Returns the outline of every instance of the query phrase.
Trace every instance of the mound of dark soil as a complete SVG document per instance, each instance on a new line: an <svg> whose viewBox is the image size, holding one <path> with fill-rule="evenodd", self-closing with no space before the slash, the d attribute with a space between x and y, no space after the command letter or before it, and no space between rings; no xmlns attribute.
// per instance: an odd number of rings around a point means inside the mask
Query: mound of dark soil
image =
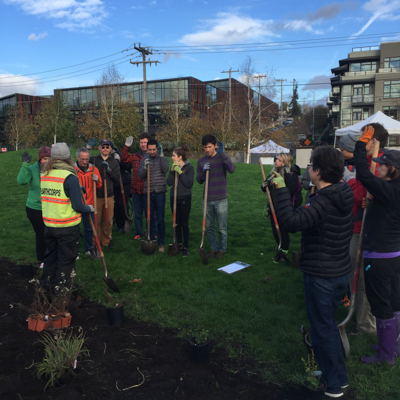
<svg viewBox="0 0 400 400"><path fill-rule="evenodd" d="M235 360L227 357L226 352L218 348L212 350L210 359L207 363L195 365L190 359L187 341L177 337L175 330L163 328L155 324L126 319L122 328L109 326L104 306L85 300L82 308L72 310L72 325L77 334L78 327L82 327L87 339L85 346L90 352L91 363L78 363L81 368L71 382L64 386L49 388L44 392L45 383L37 378L33 364L42 360L44 355L44 346L38 342L41 333L28 330L26 320L28 312L24 306L29 306L33 297L33 285L22 279L19 266L6 259L0 259L0 400L22 400L59 399L66 400L85 399L89 400L116 399L197 399L218 400L251 399L292 400L301 398L299 391L293 388L287 389L271 384L264 383L257 373L260 364L253 359ZM123 390L142 382L140 386Z"/></svg>

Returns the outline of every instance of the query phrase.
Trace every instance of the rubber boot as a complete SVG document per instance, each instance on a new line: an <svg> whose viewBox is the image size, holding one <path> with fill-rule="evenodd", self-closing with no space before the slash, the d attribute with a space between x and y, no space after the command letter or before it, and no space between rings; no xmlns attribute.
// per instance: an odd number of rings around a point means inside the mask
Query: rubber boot
<svg viewBox="0 0 400 400"><path fill-rule="evenodd" d="M371 357L361 357L362 362L368 364L375 364L382 363L386 361L395 366L396 331L396 327L395 318L384 320L376 318L377 331L378 341L378 349L377 354Z"/></svg>
<svg viewBox="0 0 400 400"><path fill-rule="evenodd" d="M396 344L395 355L396 357L400 357L400 312L393 312L394 315L396 327ZM378 345L374 344L370 346L374 351L378 351L379 348Z"/></svg>

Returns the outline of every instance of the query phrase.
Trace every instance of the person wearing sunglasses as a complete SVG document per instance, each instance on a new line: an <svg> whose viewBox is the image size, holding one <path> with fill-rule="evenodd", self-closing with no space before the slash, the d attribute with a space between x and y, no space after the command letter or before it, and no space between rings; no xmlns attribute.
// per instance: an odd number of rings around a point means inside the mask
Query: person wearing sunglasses
<svg viewBox="0 0 400 400"><path fill-rule="evenodd" d="M103 139L99 141L98 148L100 152L96 157L92 157L90 161L99 170L103 186L96 191L97 197L97 221L98 219L97 234L103 247L107 247L110 242L112 234L112 229L114 213L114 190L113 183L119 182L120 170L119 161L110 156L113 150L113 145L111 141L107 139ZM108 210L108 221L105 220L105 196L107 196ZM107 193L105 193L105 182L107 179Z"/></svg>

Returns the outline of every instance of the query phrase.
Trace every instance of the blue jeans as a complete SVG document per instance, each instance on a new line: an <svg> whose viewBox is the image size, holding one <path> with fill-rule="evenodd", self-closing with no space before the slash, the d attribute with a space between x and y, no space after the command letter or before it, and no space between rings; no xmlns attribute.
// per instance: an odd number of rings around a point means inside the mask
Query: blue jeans
<svg viewBox="0 0 400 400"><path fill-rule="evenodd" d="M228 209L228 202L227 198L222 200L216 201L207 201L206 222L206 230L207 236L211 250L215 251L219 251L226 252L227 248L227 231ZM215 226L215 221L216 219L219 233L219 240L217 237Z"/></svg>
<svg viewBox="0 0 400 400"><path fill-rule="evenodd" d="M306 309L311 328L311 337L315 355L322 373L322 378L326 381L327 387L326 391L333 393L342 393L341 386L348 384L347 372L343 358L340 336L334 314L341 302L342 297L347 288L350 273L338 278L320 278L304 273L303 279L306 305Z"/></svg>
<svg viewBox="0 0 400 400"><path fill-rule="evenodd" d="M150 237L153 241L156 235L157 235L159 245L164 245L165 239L165 207L166 197L165 193L150 193L150 215L153 217L150 226ZM147 193L143 197L144 204L147 204ZM156 216L157 220L157 227L154 222Z"/></svg>
<svg viewBox="0 0 400 400"><path fill-rule="evenodd" d="M142 236L143 232L143 215L146 215L146 205L144 202L144 194L132 193L132 199L134 214L135 231L135 235L139 235Z"/></svg>
<svg viewBox="0 0 400 400"><path fill-rule="evenodd" d="M93 247L93 231L92 231L89 219L89 213L82 213L82 218L84 229L84 248L85 254L91 248ZM93 222L94 220L94 213L92 212L90 214L91 216Z"/></svg>

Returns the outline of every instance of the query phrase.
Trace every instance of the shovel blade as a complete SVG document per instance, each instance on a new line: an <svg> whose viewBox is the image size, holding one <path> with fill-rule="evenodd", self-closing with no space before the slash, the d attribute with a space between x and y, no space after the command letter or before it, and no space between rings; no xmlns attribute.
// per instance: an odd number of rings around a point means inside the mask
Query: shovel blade
<svg viewBox="0 0 400 400"><path fill-rule="evenodd" d="M181 245L180 247L178 243L173 243L175 244L169 244L168 251L168 255L174 256L178 255L181 249Z"/></svg>
<svg viewBox="0 0 400 400"><path fill-rule="evenodd" d="M132 228L132 220L130 219L126 219L125 222L124 226L124 230L126 234L130 233Z"/></svg>
<svg viewBox="0 0 400 400"><path fill-rule="evenodd" d="M110 288L115 292L119 293L120 291L119 287L116 284L111 278L103 277L104 282L106 283L109 288Z"/></svg>
<svg viewBox="0 0 400 400"><path fill-rule="evenodd" d="M146 240L142 240L141 243L142 252L147 255L151 255L155 252L156 248L156 241Z"/></svg>
<svg viewBox="0 0 400 400"><path fill-rule="evenodd" d="M206 253L204 249L200 247L198 250L200 257L204 265L207 265L208 263L208 259Z"/></svg>

